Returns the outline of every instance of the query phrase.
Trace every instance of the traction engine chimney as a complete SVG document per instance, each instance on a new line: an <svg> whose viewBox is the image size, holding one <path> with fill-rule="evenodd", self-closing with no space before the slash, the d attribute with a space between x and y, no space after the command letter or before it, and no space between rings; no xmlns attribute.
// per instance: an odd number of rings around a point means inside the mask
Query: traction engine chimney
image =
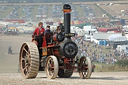
<svg viewBox="0 0 128 85"><path fill-rule="evenodd" d="M64 17L64 26L65 34L69 34L70 32L70 21L71 13L70 15L71 10L71 6L69 4L65 4L63 7ZM70 38L68 35L67 38Z"/></svg>

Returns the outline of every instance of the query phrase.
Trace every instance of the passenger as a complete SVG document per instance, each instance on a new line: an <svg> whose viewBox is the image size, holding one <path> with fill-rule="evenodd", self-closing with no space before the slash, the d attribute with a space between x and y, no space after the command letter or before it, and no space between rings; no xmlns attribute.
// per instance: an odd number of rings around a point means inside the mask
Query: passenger
<svg viewBox="0 0 128 85"><path fill-rule="evenodd" d="M51 33L52 35L51 29L50 31L50 26L47 26L47 28L45 32L45 35L47 33Z"/></svg>
<svg viewBox="0 0 128 85"><path fill-rule="evenodd" d="M56 32L59 33L61 32L60 26L57 26Z"/></svg>
<svg viewBox="0 0 128 85"><path fill-rule="evenodd" d="M51 37L53 34L50 29L50 26L47 26L47 28L45 32L45 35L47 46L48 44L51 40Z"/></svg>

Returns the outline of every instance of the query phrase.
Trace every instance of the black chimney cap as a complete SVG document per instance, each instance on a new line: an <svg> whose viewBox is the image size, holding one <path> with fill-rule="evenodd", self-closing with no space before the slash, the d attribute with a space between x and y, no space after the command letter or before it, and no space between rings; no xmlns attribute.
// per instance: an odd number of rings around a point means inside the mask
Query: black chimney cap
<svg viewBox="0 0 128 85"><path fill-rule="evenodd" d="M71 9L71 6L68 4L64 4L63 9Z"/></svg>

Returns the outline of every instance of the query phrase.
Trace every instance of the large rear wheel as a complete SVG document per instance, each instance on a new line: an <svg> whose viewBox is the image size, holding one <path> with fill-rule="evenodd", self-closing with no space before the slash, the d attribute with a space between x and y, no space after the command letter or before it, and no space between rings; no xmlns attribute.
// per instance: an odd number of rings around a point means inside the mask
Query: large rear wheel
<svg viewBox="0 0 128 85"><path fill-rule="evenodd" d="M58 73L58 67L59 69L58 65L58 61L56 57L54 56L49 56L46 61L45 68L46 74L49 79L55 79L57 77Z"/></svg>
<svg viewBox="0 0 128 85"><path fill-rule="evenodd" d="M89 57L81 57L80 60L79 67L81 68L77 70L79 70L79 74L82 79L86 79L90 78L90 77L92 73L92 66L91 61Z"/></svg>
<svg viewBox="0 0 128 85"><path fill-rule="evenodd" d="M27 42L23 44L20 51L19 60L20 69L22 74L24 78L28 79L31 78L35 78L37 76L39 68L39 54L38 49L35 43L29 42Z"/></svg>

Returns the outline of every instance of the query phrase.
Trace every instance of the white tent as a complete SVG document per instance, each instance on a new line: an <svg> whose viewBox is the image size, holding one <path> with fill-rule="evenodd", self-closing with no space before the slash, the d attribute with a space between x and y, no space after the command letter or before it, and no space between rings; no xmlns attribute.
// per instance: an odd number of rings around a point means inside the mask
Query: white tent
<svg viewBox="0 0 128 85"><path fill-rule="evenodd" d="M115 35L114 36L110 36L109 39L109 41L126 41L127 40L126 36L120 36L116 35L118 36Z"/></svg>

